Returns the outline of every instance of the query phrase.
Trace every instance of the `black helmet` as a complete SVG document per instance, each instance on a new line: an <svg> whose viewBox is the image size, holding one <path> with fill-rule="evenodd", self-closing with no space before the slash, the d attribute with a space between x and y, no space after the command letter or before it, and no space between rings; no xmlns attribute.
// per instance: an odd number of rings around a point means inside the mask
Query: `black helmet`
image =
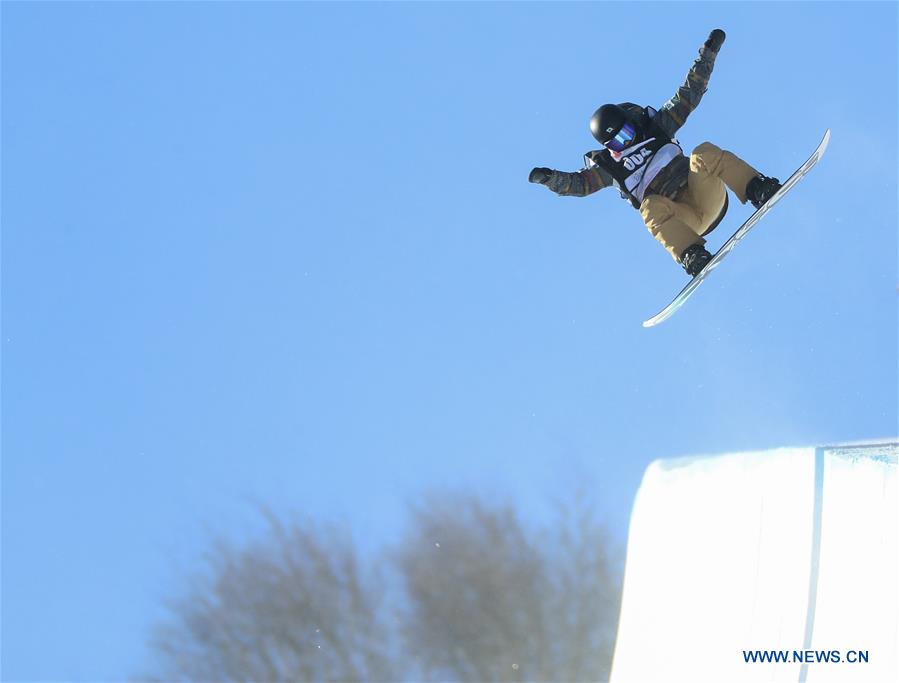
<svg viewBox="0 0 899 683"><path fill-rule="evenodd" d="M622 103L620 104L605 104L594 113L590 121L591 132L597 141L605 145L619 133L628 122L636 134L635 139L639 141L642 131L641 120L642 108L631 103Z"/></svg>
<svg viewBox="0 0 899 683"><path fill-rule="evenodd" d="M603 145L611 139L620 129L627 118L626 114L622 108L617 105L611 104L605 104L595 111L590 121L590 130L595 139Z"/></svg>

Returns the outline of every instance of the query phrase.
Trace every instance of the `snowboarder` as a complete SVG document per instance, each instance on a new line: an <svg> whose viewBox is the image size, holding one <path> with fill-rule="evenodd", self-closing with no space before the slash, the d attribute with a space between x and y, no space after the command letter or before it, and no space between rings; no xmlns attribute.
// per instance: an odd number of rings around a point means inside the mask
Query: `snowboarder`
<svg viewBox="0 0 899 683"><path fill-rule="evenodd" d="M698 145L688 159L674 136L697 106L706 90L716 57L725 39L725 32L715 28L704 43L683 84L674 96L658 110L629 103L603 105L593 115L590 122L591 133L604 148L585 154L586 168L573 173L538 167L530 172L529 181L545 185L558 195L585 196L612 185L640 212L648 229L690 276L696 276L713 257L705 248L705 237L721 222L728 208L727 187L745 204L748 200L758 209L782 186L777 179L764 176L734 154L708 142Z"/></svg>

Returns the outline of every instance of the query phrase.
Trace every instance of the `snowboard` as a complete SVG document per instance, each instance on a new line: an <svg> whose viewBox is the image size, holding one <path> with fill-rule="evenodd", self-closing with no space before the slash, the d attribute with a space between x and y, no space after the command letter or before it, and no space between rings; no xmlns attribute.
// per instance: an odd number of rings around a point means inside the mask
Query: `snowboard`
<svg viewBox="0 0 899 683"><path fill-rule="evenodd" d="M718 266L737 244L780 199L784 196L810 171L823 155L828 145L831 133L828 128L817 148L807 161L788 178L777 192L761 207L754 212L720 248L702 271L687 284L668 306L656 315L643 322L643 327L651 327L657 325L671 317L688 299L693 293Z"/></svg>

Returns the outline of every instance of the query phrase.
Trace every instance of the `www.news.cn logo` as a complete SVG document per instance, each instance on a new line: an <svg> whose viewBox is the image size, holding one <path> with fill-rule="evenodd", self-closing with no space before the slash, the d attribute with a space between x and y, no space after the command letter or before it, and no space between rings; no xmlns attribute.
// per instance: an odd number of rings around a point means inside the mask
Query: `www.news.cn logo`
<svg viewBox="0 0 899 683"><path fill-rule="evenodd" d="M748 651L743 650L744 663L792 663L815 664L826 663L830 664L841 663L869 663L869 652L865 650L849 650L844 653L838 650L821 651L817 650L779 651L774 650L766 651L762 650Z"/></svg>

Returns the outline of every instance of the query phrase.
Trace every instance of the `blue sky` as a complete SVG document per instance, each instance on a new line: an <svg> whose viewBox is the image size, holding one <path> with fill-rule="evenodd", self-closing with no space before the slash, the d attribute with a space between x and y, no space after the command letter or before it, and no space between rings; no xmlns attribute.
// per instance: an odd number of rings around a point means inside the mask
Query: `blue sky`
<svg viewBox="0 0 899 683"><path fill-rule="evenodd" d="M642 470L655 458L891 437L896 431L897 9L895 3L96 4L2 3L2 672L4 680L119 680L153 668L145 643L163 599L179 589L213 533L242 539L258 526L257 502L282 513L349 524L364 545L375 548L399 537L406 500L443 486L509 498L540 518L549 503L586 481L615 537L622 540ZM728 33L704 101L679 134L687 151L708 139L782 180L808 156L828 126L834 135L825 160L755 229L680 313L657 329L639 324L668 302L687 277L645 230L638 214L610 190L585 199L559 198L526 180L533 165L576 171L594 144L586 123L599 104L627 100L659 106L679 87L708 32L718 26ZM752 210L736 203L710 241L716 248Z"/></svg>

